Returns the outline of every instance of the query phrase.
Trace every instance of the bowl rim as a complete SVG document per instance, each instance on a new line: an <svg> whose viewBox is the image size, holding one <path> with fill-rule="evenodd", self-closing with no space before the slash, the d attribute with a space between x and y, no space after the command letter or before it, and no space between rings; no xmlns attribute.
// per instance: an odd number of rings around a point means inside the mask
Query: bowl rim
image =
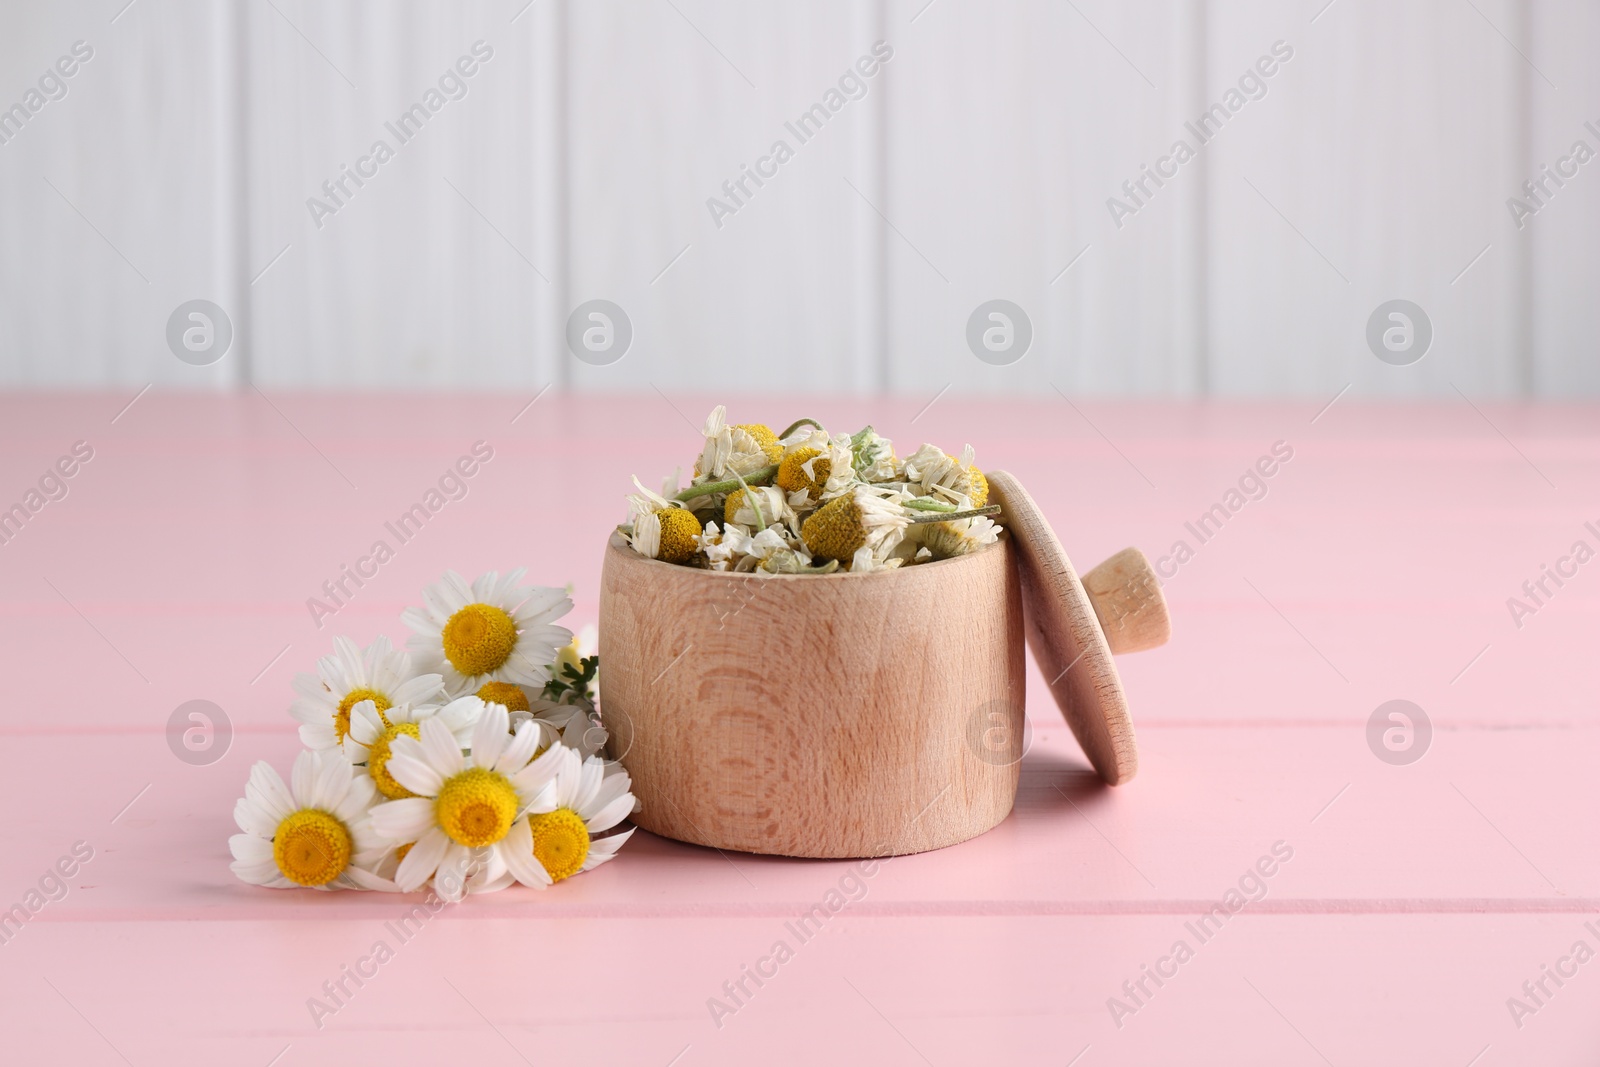
<svg viewBox="0 0 1600 1067"><path fill-rule="evenodd" d="M701 575L711 579L801 580L810 581L821 579L851 579L859 581L886 579L909 572L925 572L941 566L967 565L1010 540L1009 531L1002 527L1000 540L975 552L940 560L866 573L839 571L827 575L809 574L774 574L749 571L717 571L681 565L643 556L633 550L620 530L613 529L607 541L607 552L618 551L633 561L682 573Z"/></svg>

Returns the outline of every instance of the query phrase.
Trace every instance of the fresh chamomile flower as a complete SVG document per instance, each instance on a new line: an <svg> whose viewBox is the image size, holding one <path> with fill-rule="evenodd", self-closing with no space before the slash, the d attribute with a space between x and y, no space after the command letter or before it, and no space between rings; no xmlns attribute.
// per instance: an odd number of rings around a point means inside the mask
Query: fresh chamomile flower
<svg viewBox="0 0 1600 1067"><path fill-rule="evenodd" d="M553 779L553 789L547 789L528 817L533 857L554 883L609 862L633 833L633 829L601 837L597 836L615 827L635 811L638 803L631 793L631 780L620 764L595 757L584 758L564 746L558 746L560 765ZM492 890L511 884L509 873L487 887Z"/></svg>
<svg viewBox="0 0 1600 1067"><path fill-rule="evenodd" d="M357 773L339 752L304 750L296 757L289 786L266 761L255 763L242 798L236 803L234 817L242 833L229 839L234 874L247 883L279 888L297 885L322 889L394 889L394 885L372 872L387 850L387 843L370 827L369 810L374 794L373 782L365 775Z"/></svg>
<svg viewBox="0 0 1600 1067"><path fill-rule="evenodd" d="M863 485L847 495L834 499L807 518L802 526L804 545L817 557L842 561L853 561L861 549L868 548L874 557L881 560L900 542L909 523L909 517L898 501L888 499L878 491Z"/></svg>
<svg viewBox="0 0 1600 1067"><path fill-rule="evenodd" d="M632 782L622 766L591 756L583 759L574 751L555 775L553 804L547 811L537 804L529 818L535 857L554 882L594 868L610 860L633 833L633 829L598 839L595 835L614 827L634 812L636 802L630 791Z"/></svg>
<svg viewBox="0 0 1600 1067"><path fill-rule="evenodd" d="M553 623L571 609L571 601L563 589L544 587L517 587L526 570L520 568L502 577L489 571L470 585L455 571L447 571L440 582L423 589L423 608L406 608L401 618L414 632L408 644L423 668L443 674L446 694L452 697L474 692L488 680L541 686L550 678L549 667L559 648L571 641L572 632Z"/></svg>
<svg viewBox="0 0 1600 1067"><path fill-rule="evenodd" d="M459 747L466 747L485 706L484 701L474 696L457 698L443 707L398 705L380 715L372 701L361 701L352 710L350 729L341 747L345 757L353 765L364 766L379 794L386 799L398 799L414 795L388 773L387 764L394 740L402 736L420 738L420 722L437 716L455 738Z"/></svg>
<svg viewBox="0 0 1600 1067"><path fill-rule="evenodd" d="M512 713L510 717L513 730L524 720L530 720L546 732L546 737L540 741L540 754L548 744L557 742L578 752L585 757L595 754L602 750L608 738L592 703L579 697L569 704L546 699L536 700L531 711Z"/></svg>
<svg viewBox="0 0 1600 1067"><path fill-rule="evenodd" d="M293 684L298 695L289 712L301 724L299 732L302 743L312 749L330 749L342 743L349 731L351 711L361 701L371 701L380 715L399 705L426 706L442 696L443 679L439 673L413 674L412 657L404 650L394 650L388 637L379 635L363 653L348 637L334 637L334 654L317 661L317 674L298 673Z"/></svg>
<svg viewBox="0 0 1600 1067"><path fill-rule="evenodd" d="M522 723L515 734L510 733L509 714L502 705L489 704L472 732L470 750L465 756L445 724L434 717L421 723L419 738L397 737L392 744L387 771L416 796L380 803L372 809L373 829L395 843L414 843L396 870L395 883L405 893L419 888L440 870L463 870L472 850L486 850L485 880L492 881L505 872L522 884L540 888L550 883L550 877L533 858L533 841L525 811L550 811L554 804L553 778L571 752L562 745L550 745L542 755L534 758L543 734L533 723ZM444 900L458 899L467 886L453 882L441 885L436 879L434 889Z"/></svg>
<svg viewBox="0 0 1600 1067"><path fill-rule="evenodd" d="M986 516L975 516L970 518L920 524L916 527L918 540L922 547L915 557L920 559L922 550L930 551L932 559L944 559L969 553L997 541L999 527Z"/></svg>

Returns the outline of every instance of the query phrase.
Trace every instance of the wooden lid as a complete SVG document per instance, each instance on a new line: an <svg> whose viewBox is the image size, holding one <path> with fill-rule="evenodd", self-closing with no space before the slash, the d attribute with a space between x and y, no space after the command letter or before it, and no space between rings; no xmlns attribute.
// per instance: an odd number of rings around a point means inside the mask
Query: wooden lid
<svg viewBox="0 0 1600 1067"><path fill-rule="evenodd" d="M1056 535L1027 491L1006 471L986 472L993 500L1004 509L1001 518L1017 545L1028 644L1069 726L1100 777L1111 786L1133 778L1138 766L1137 745L1125 695L1112 653L1131 652L1164 644L1170 634L1170 621L1160 587L1145 555L1135 548L1124 549L1080 578Z"/></svg>

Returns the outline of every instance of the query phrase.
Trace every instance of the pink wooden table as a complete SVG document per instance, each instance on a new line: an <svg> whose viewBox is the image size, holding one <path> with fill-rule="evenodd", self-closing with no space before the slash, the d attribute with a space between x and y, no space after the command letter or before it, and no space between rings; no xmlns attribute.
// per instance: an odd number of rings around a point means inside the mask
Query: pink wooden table
<svg viewBox="0 0 1600 1067"><path fill-rule="evenodd" d="M974 443L982 466L1010 468L1033 491L1082 569L1127 543L1158 559L1186 540L1193 556L1166 564L1173 644L1121 661L1144 757L1138 778L1115 791L1098 787L1034 673L1028 702L1035 733L1014 815L970 844L886 863L803 945L786 925L847 881L848 865L725 854L638 834L614 864L543 894L518 889L449 909L402 944L389 926L411 903L395 896L266 891L234 882L227 868L231 805L256 758L286 766L295 748L288 680L328 649L332 634L405 636L396 615L448 566L470 574L527 563L539 583L574 583L577 624L595 621L600 548L633 472L654 483L665 461L693 456L694 430L713 398L428 397L143 395L127 409L129 394L0 398L0 505L10 505L81 439L94 455L0 552L0 624L9 694L0 711L0 905L18 901L79 841L94 854L0 951L0 1043L7 1063L280 1064L463 1062L1018 1064L1593 1064L1600 1053L1600 964L1573 946L1600 951L1599 562L1560 564L1578 540L1600 550L1600 407L1334 404L1190 405L940 400L910 424L926 401L728 400L737 420L818 416L837 429L871 422L902 445ZM478 439L495 457L318 630L305 603L356 559ZM189 766L167 747L168 716L191 698L217 702L236 731L223 759ZM1368 748L1368 717L1392 698L1419 704L1434 731L1423 759L1393 766ZM1203 544L1188 528L1281 440L1294 455ZM382 940L395 954L319 1030L306 1004ZM707 1006L782 939L795 955L720 1021ZM1192 928L1240 880L1256 899L1203 939ZM1575 572L1531 602L1523 590L1547 565ZM1536 608L1514 620L1508 597Z"/></svg>

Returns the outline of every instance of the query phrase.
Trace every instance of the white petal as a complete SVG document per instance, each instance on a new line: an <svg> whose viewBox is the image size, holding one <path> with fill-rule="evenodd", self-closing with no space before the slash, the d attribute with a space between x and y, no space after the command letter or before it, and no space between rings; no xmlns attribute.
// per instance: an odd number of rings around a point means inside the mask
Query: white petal
<svg viewBox="0 0 1600 1067"><path fill-rule="evenodd" d="M630 790L632 780L625 774L606 776L602 783L589 800L585 808L579 809L579 814L587 818Z"/></svg>
<svg viewBox="0 0 1600 1067"><path fill-rule="evenodd" d="M335 730L330 720L322 723L300 725L298 733L301 743L309 749L316 750L323 750L335 747L338 743Z"/></svg>
<svg viewBox="0 0 1600 1067"><path fill-rule="evenodd" d="M293 690L302 698L315 699L326 701L331 698L331 693L319 675L299 671L294 677L292 683Z"/></svg>
<svg viewBox="0 0 1600 1067"><path fill-rule="evenodd" d="M469 604L479 601L474 590L461 575L453 571L446 571L441 582L437 587L448 607L448 614L453 614Z"/></svg>
<svg viewBox="0 0 1600 1067"><path fill-rule="evenodd" d="M600 833L615 826L633 812L634 799L630 794L625 794L600 809L587 823L591 833Z"/></svg>
<svg viewBox="0 0 1600 1067"><path fill-rule="evenodd" d="M272 818L262 806L247 796L237 800L234 811L235 821L241 831L270 841L282 820Z"/></svg>
<svg viewBox="0 0 1600 1067"><path fill-rule="evenodd" d="M230 865L230 869L238 878L250 884L277 887L285 887L292 884L283 878L273 861L269 860L263 863L248 863L237 861Z"/></svg>
<svg viewBox="0 0 1600 1067"><path fill-rule="evenodd" d="M265 761L259 761L252 767L246 787L246 797L253 803L271 820L274 828L297 809L292 794L274 768Z"/></svg>
<svg viewBox="0 0 1600 1067"><path fill-rule="evenodd" d="M471 873L470 864L470 854L466 846L451 842L440 862L434 877L433 886L434 891L443 901L454 902L460 900L465 893L466 883Z"/></svg>
<svg viewBox="0 0 1600 1067"><path fill-rule="evenodd" d="M289 711L292 718L301 723L312 724L321 724L329 722L338 704L328 699L306 698L302 697L292 702Z"/></svg>
<svg viewBox="0 0 1600 1067"><path fill-rule="evenodd" d="M335 654L343 670L347 690L363 687L367 677L361 652L352 640L344 636L334 637Z"/></svg>
<svg viewBox="0 0 1600 1067"><path fill-rule="evenodd" d="M451 842L441 829L433 828L424 833L415 843L398 868L394 880L402 892L411 892L426 882L433 875Z"/></svg>
<svg viewBox="0 0 1600 1067"><path fill-rule="evenodd" d="M371 824L374 831L386 838L397 843L416 842L434 825L434 802L429 798L417 797L388 801L374 806L371 812Z"/></svg>
<svg viewBox="0 0 1600 1067"><path fill-rule="evenodd" d="M370 776L364 773L351 774L347 794L331 812L344 823L350 824L365 817L375 798L376 788Z"/></svg>
<svg viewBox="0 0 1600 1067"><path fill-rule="evenodd" d="M396 884L358 866L350 865L343 873L343 877L347 878L352 883L354 888L386 892L399 892Z"/></svg>
<svg viewBox="0 0 1600 1067"><path fill-rule="evenodd" d="M472 755L474 767L494 768L511 741L508 713L504 705L489 703L472 734Z"/></svg>
<svg viewBox="0 0 1600 1067"><path fill-rule="evenodd" d="M623 832L591 840L589 851L591 855L599 854L608 858L616 853L621 847L635 832L634 827Z"/></svg>
<svg viewBox="0 0 1600 1067"><path fill-rule="evenodd" d="M272 861L274 855L271 840L247 833L230 836L229 841L230 851L234 858L243 863L252 864Z"/></svg>
<svg viewBox="0 0 1600 1067"><path fill-rule="evenodd" d="M600 759L588 759L581 763L575 776L576 784L567 806L582 814L596 807L594 799L604 781L603 764Z"/></svg>
<svg viewBox="0 0 1600 1067"><path fill-rule="evenodd" d="M432 673L415 676L402 682L394 688L390 698L396 703L418 704L426 702L442 691L443 679L440 674Z"/></svg>
<svg viewBox="0 0 1600 1067"><path fill-rule="evenodd" d="M426 798L436 797L442 789L444 778L425 761L410 754L410 751L402 752L391 749L391 755L384 768L398 782L412 792ZM415 745L407 748L414 749Z"/></svg>
<svg viewBox="0 0 1600 1067"><path fill-rule="evenodd" d="M541 725L530 721L524 721L494 764L493 770L508 776L526 766L539 746L543 733Z"/></svg>
<svg viewBox="0 0 1600 1067"><path fill-rule="evenodd" d="M317 774L321 767L317 751L306 750L301 752L296 756L291 772L290 790L292 795L295 809L311 808L316 806L314 798L317 791Z"/></svg>
<svg viewBox="0 0 1600 1067"><path fill-rule="evenodd" d="M315 794L313 805L321 810L333 812L342 804L349 792L352 775L351 765L340 752L330 750L319 755L319 766L314 787Z"/></svg>
<svg viewBox="0 0 1600 1067"><path fill-rule="evenodd" d="M362 746L369 746L381 735L385 728L373 700L363 700L351 708L350 729L347 738L354 737Z"/></svg>
<svg viewBox="0 0 1600 1067"><path fill-rule="evenodd" d="M558 807L556 782L548 782L540 789L532 794L525 802L524 813L529 814L544 814L553 811Z"/></svg>
<svg viewBox="0 0 1600 1067"><path fill-rule="evenodd" d="M520 795L531 795L539 792L548 784L552 783L568 765L569 758L575 755L572 750L563 745L556 744L551 746L542 754L524 768L510 776Z"/></svg>
<svg viewBox="0 0 1600 1067"><path fill-rule="evenodd" d="M435 718L420 723L420 741L427 764L443 778L449 778L461 772L465 766L464 758L457 742L446 726Z"/></svg>
<svg viewBox="0 0 1600 1067"><path fill-rule="evenodd" d="M401 619L404 624L421 636L430 636L436 639L441 635L440 626L425 611L412 607L408 607L402 611ZM415 649L414 638L408 641L408 648Z"/></svg>
<svg viewBox="0 0 1600 1067"><path fill-rule="evenodd" d="M523 818L514 823L507 835L497 846L508 869L519 883L535 888L543 888L553 883L549 874L534 856L531 829L527 819Z"/></svg>

